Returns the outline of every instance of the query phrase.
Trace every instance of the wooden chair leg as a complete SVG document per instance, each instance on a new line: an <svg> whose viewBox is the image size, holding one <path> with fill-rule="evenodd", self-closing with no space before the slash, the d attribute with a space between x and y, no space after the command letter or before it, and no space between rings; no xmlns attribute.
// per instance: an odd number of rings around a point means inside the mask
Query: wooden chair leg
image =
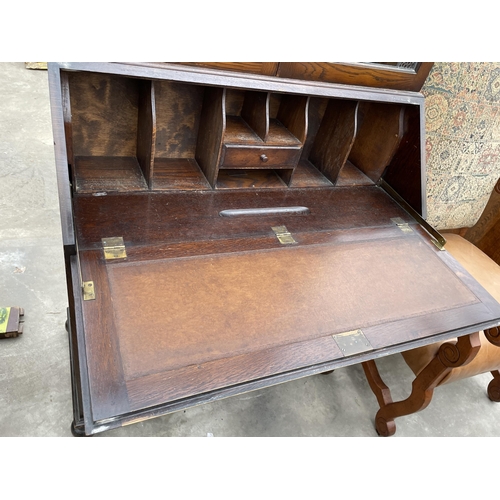
<svg viewBox="0 0 500 500"><path fill-rule="evenodd" d="M484 330L485 337L493 344L499 347L500 347L500 327L495 327L488 329Z"/></svg>
<svg viewBox="0 0 500 500"><path fill-rule="evenodd" d="M412 391L409 397L403 401L393 402L388 387L384 384L373 360L362 364L370 386L375 394L380 406L375 418L375 426L379 435L384 436L394 435L396 428L394 419L398 417L408 415L425 409L431 401L434 389L439 383L453 368L467 364L474 358L480 347L480 341L479 332L459 338L456 344L448 343L442 344L437 354L419 374L412 383Z"/></svg>
<svg viewBox="0 0 500 500"><path fill-rule="evenodd" d="M494 376L493 380L489 383L488 388L488 395L490 399L491 400L495 402L500 402L500 374L499 370L498 370L490 372Z"/></svg>
<svg viewBox="0 0 500 500"><path fill-rule="evenodd" d="M488 395L491 400L495 402L500 402L500 376L499 369L491 372L494 378L489 384L487 389ZM488 329L484 330L485 337L495 346L500 347L500 327L495 327Z"/></svg>

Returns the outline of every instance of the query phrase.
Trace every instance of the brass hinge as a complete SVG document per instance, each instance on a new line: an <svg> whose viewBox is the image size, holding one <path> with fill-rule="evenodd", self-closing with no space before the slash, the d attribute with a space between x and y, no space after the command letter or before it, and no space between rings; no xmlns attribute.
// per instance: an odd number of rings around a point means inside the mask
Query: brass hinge
<svg viewBox="0 0 500 500"><path fill-rule="evenodd" d="M83 300L85 301L94 300L95 298L95 292L94 285L93 281L82 282L83 294Z"/></svg>
<svg viewBox="0 0 500 500"><path fill-rule="evenodd" d="M372 350L373 348L361 329L358 329L333 335L332 336L344 356L350 356Z"/></svg>
<svg viewBox="0 0 500 500"><path fill-rule="evenodd" d="M281 244L285 245L290 244L295 244L297 243L294 239L291 234L287 229L286 226L275 226L277 227L272 227L272 229Z"/></svg>
<svg viewBox="0 0 500 500"><path fill-rule="evenodd" d="M413 231L409 225L409 224L403 221L403 219L402 219L398 217L394 218L391 218L391 221L397 225L402 232L409 233L413 232Z"/></svg>
<svg viewBox="0 0 500 500"><path fill-rule="evenodd" d="M392 199L410 215L429 235L433 244L441 251L445 250L446 239L434 228L414 209L382 178L378 181L377 185L386 191Z"/></svg>
<svg viewBox="0 0 500 500"><path fill-rule="evenodd" d="M125 259L127 256L124 242L123 237L110 237L101 239L104 251L104 256L106 260L121 259Z"/></svg>

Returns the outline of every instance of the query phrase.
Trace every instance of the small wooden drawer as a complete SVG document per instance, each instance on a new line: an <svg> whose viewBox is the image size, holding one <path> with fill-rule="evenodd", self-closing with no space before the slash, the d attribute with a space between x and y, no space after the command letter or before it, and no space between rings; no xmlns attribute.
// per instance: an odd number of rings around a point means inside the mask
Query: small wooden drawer
<svg viewBox="0 0 500 500"><path fill-rule="evenodd" d="M295 167L299 160L301 151L300 147L295 148L261 147L254 147L230 145L224 145L220 169L228 168L235 169L239 168L252 169L290 169Z"/></svg>

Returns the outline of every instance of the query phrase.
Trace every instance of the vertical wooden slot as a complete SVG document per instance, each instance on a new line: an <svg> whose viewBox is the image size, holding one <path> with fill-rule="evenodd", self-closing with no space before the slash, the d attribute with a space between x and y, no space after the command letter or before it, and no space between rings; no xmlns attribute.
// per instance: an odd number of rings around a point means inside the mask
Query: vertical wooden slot
<svg viewBox="0 0 500 500"><path fill-rule="evenodd" d="M305 143L308 130L308 118L309 96L283 95L277 116L277 119L303 144Z"/></svg>
<svg viewBox="0 0 500 500"><path fill-rule="evenodd" d="M280 104L277 115L277 121L281 123L292 135L298 139L302 147L306 141L308 130L308 118L309 96L283 95ZM287 185L290 185L295 169L291 170L277 170L276 173Z"/></svg>
<svg viewBox="0 0 500 500"><path fill-rule="evenodd" d="M74 184L76 192L91 193L100 191L111 192L142 191L148 189L144 174L149 174L147 162L147 149L151 142L151 119L145 119L148 113L142 110L142 89L149 84L141 80L115 75L107 75L95 73L76 72L68 74L68 83L70 91L72 146L74 158ZM141 168L138 154L143 164Z"/></svg>
<svg viewBox="0 0 500 500"><path fill-rule="evenodd" d="M366 102L360 102L358 112L358 130L355 141L349 156L349 161L371 179L375 183L379 180L385 169L390 163L400 143L403 133L404 106L397 104Z"/></svg>
<svg viewBox="0 0 500 500"><path fill-rule="evenodd" d="M341 169L347 160L355 139L357 130L357 118L358 102L347 100L330 100L327 107L310 153L309 159L314 166L319 170L333 183L335 183Z"/></svg>
<svg viewBox="0 0 500 500"><path fill-rule="evenodd" d="M210 187L201 170L195 158L198 133L203 104L205 88L201 86L169 81L154 81L154 89L156 124L156 129L154 151L154 173L152 185L152 190L186 190L209 189Z"/></svg>
<svg viewBox="0 0 500 500"><path fill-rule="evenodd" d="M245 121L264 142L267 140L269 132L269 111L270 93L266 92L253 92L250 91L245 93L245 97L241 113L241 116Z"/></svg>

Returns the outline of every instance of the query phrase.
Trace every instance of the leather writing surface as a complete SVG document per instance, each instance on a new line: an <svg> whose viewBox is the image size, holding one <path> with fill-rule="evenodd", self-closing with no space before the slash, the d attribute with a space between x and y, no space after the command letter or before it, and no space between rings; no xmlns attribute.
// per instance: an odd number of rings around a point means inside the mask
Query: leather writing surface
<svg viewBox="0 0 500 500"><path fill-rule="evenodd" d="M125 378L130 378L234 356L350 330L428 314L477 303L477 299L416 235L396 239L335 245L309 245L258 251L115 265L109 267L108 271Z"/></svg>

